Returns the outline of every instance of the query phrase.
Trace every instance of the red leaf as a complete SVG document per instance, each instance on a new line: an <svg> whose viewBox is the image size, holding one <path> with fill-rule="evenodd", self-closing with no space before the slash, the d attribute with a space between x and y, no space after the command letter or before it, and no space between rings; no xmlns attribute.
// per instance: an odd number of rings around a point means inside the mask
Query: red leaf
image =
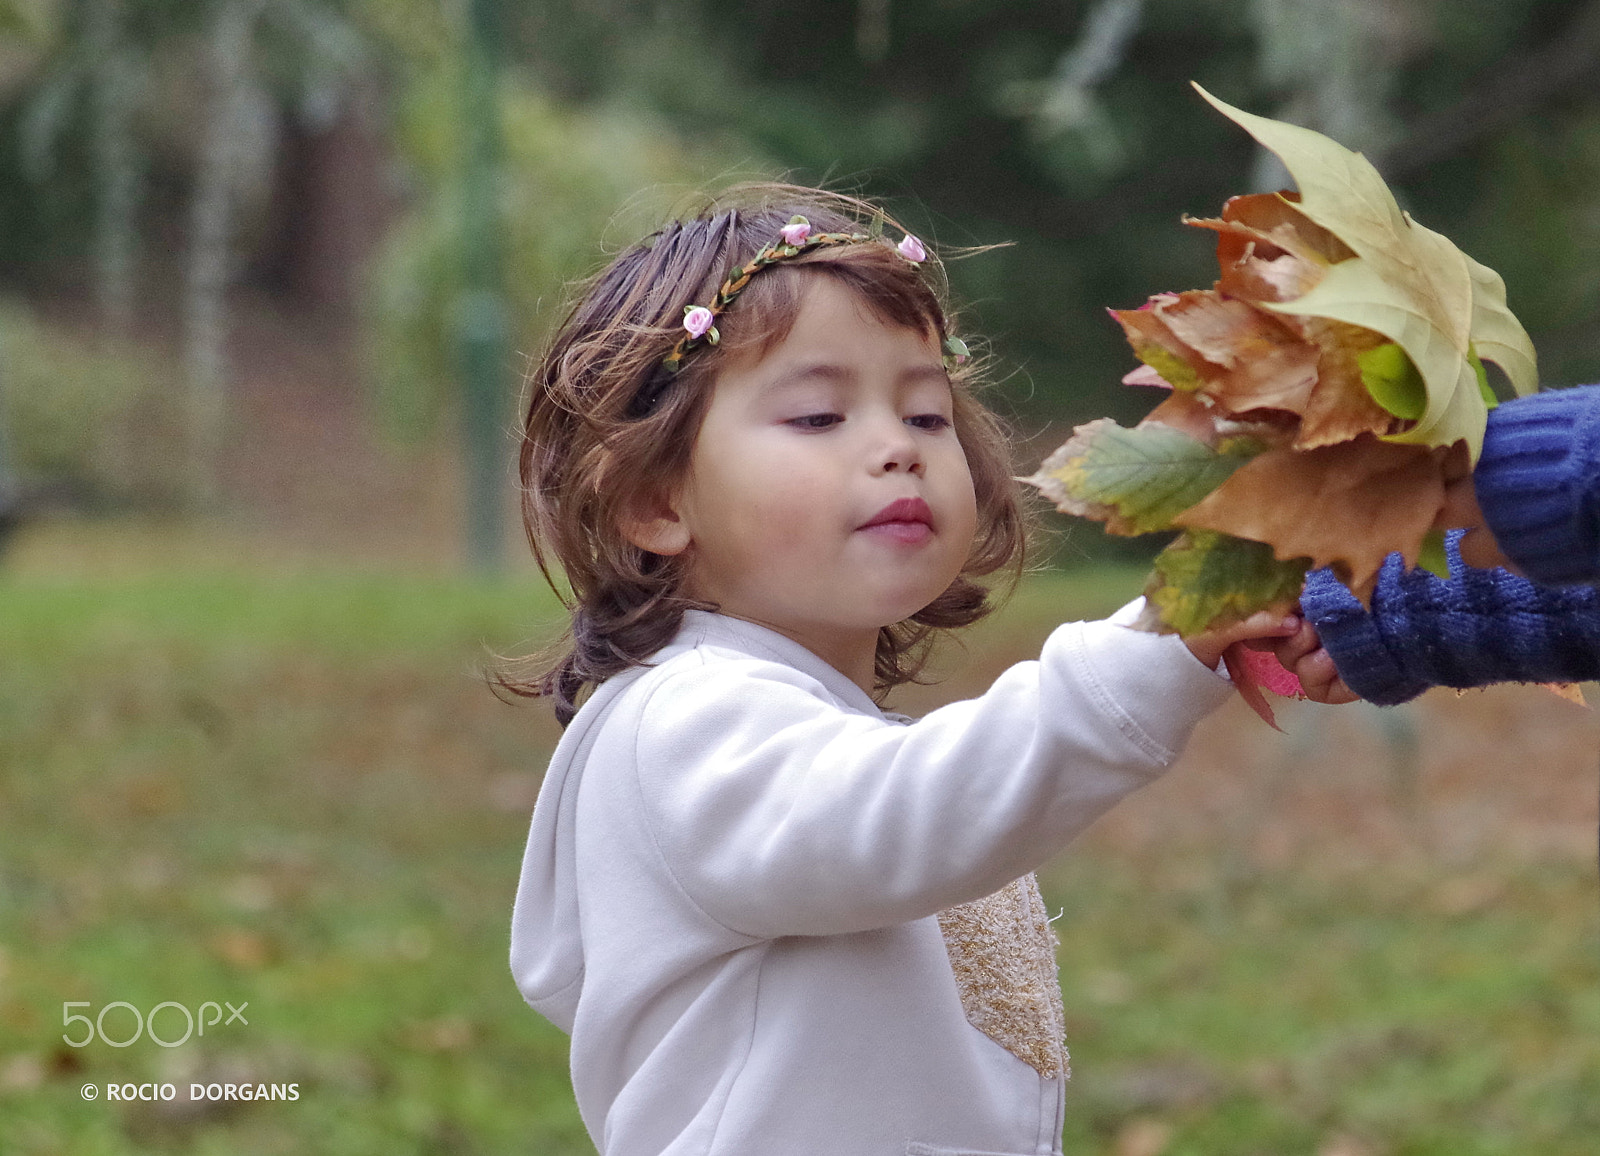
<svg viewBox="0 0 1600 1156"><path fill-rule="evenodd" d="M1244 700L1268 725L1281 732L1282 728L1276 723L1274 713L1270 704L1262 693L1261 687L1249 662L1244 656L1252 653L1240 642L1235 642L1224 651L1223 659L1234 686Z"/></svg>

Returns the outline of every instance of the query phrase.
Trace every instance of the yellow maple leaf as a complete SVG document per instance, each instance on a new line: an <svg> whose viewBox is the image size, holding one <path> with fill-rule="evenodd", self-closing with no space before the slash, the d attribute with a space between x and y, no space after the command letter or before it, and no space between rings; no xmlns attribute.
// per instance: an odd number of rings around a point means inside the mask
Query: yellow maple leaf
<svg viewBox="0 0 1600 1156"><path fill-rule="evenodd" d="M1345 243L1356 256L1333 264L1307 293L1290 301L1259 303L1263 308L1287 314L1327 318L1379 332L1400 346L1416 365L1426 389L1426 408L1412 427L1386 436L1390 441L1443 447L1464 439L1473 463L1480 452L1488 410L1472 355L1497 363L1520 395L1537 389L1535 354L1527 334L1506 305L1504 284L1497 274L1469 258L1448 239L1416 223L1399 206L1380 175L1366 158L1311 130L1243 112L1194 85L1200 95L1282 160L1299 187L1298 212Z"/></svg>

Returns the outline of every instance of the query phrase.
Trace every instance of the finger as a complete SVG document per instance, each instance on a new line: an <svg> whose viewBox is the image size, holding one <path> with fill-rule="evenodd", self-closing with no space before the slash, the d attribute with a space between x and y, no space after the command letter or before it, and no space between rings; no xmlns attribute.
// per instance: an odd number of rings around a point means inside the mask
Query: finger
<svg viewBox="0 0 1600 1156"><path fill-rule="evenodd" d="M1359 701L1360 696L1353 692L1342 679L1336 679L1326 691L1326 696L1322 701L1330 705L1338 705L1347 704Z"/></svg>
<svg viewBox="0 0 1600 1156"><path fill-rule="evenodd" d="M1295 634L1277 645L1276 652L1280 663L1288 669L1295 669L1296 664L1307 655L1320 647L1320 637L1314 626L1305 621Z"/></svg>
<svg viewBox="0 0 1600 1156"><path fill-rule="evenodd" d="M1303 620L1295 613L1286 614L1270 611L1260 611L1231 629L1237 640L1274 639L1292 636L1301 629Z"/></svg>
<svg viewBox="0 0 1600 1156"><path fill-rule="evenodd" d="M1325 648L1319 647L1296 660L1292 668L1300 679L1303 686L1323 688L1329 687L1339 678L1336 666L1331 656Z"/></svg>

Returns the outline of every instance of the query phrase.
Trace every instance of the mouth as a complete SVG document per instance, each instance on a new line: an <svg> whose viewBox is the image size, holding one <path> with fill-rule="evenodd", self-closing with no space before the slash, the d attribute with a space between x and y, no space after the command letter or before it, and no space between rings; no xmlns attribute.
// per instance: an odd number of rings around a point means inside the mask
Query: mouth
<svg viewBox="0 0 1600 1156"><path fill-rule="evenodd" d="M896 541L911 544L919 543L930 537L933 531L931 510L925 501L919 498L904 498L889 504L857 529Z"/></svg>

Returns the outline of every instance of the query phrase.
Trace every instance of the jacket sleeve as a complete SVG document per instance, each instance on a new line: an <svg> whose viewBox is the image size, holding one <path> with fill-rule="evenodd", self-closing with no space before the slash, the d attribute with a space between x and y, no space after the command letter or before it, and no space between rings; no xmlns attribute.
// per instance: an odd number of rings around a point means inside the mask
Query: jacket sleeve
<svg viewBox="0 0 1600 1156"><path fill-rule="evenodd" d="M641 806L665 864L689 899L725 928L752 937L853 932L904 922L989 893L1038 865L1122 797L1156 776L1175 758L1195 723L1230 694L1230 683L1195 660L1176 637L1142 633L1108 623L1073 623L1052 633L1039 660L1011 667L982 697L947 705L908 725L841 709L811 678L781 664L749 659L690 663L659 682L641 712L635 743Z"/></svg>
<svg viewBox="0 0 1600 1156"><path fill-rule="evenodd" d="M1532 580L1550 585L1600 582L1600 384L1534 394L1498 405L1489 416L1482 453L1473 475L1474 487L1486 520L1503 552Z"/></svg>
<svg viewBox="0 0 1600 1156"><path fill-rule="evenodd" d="M1575 682L1600 678L1600 588L1540 586L1502 570L1472 569L1460 563L1456 533L1446 541L1452 576L1446 581L1419 567L1407 572L1398 553L1387 558L1371 600L1370 613L1327 569L1311 573L1301 597L1301 608L1316 629L1344 681L1357 695L1383 706L1407 701L1433 686L1467 688L1505 682Z"/></svg>

